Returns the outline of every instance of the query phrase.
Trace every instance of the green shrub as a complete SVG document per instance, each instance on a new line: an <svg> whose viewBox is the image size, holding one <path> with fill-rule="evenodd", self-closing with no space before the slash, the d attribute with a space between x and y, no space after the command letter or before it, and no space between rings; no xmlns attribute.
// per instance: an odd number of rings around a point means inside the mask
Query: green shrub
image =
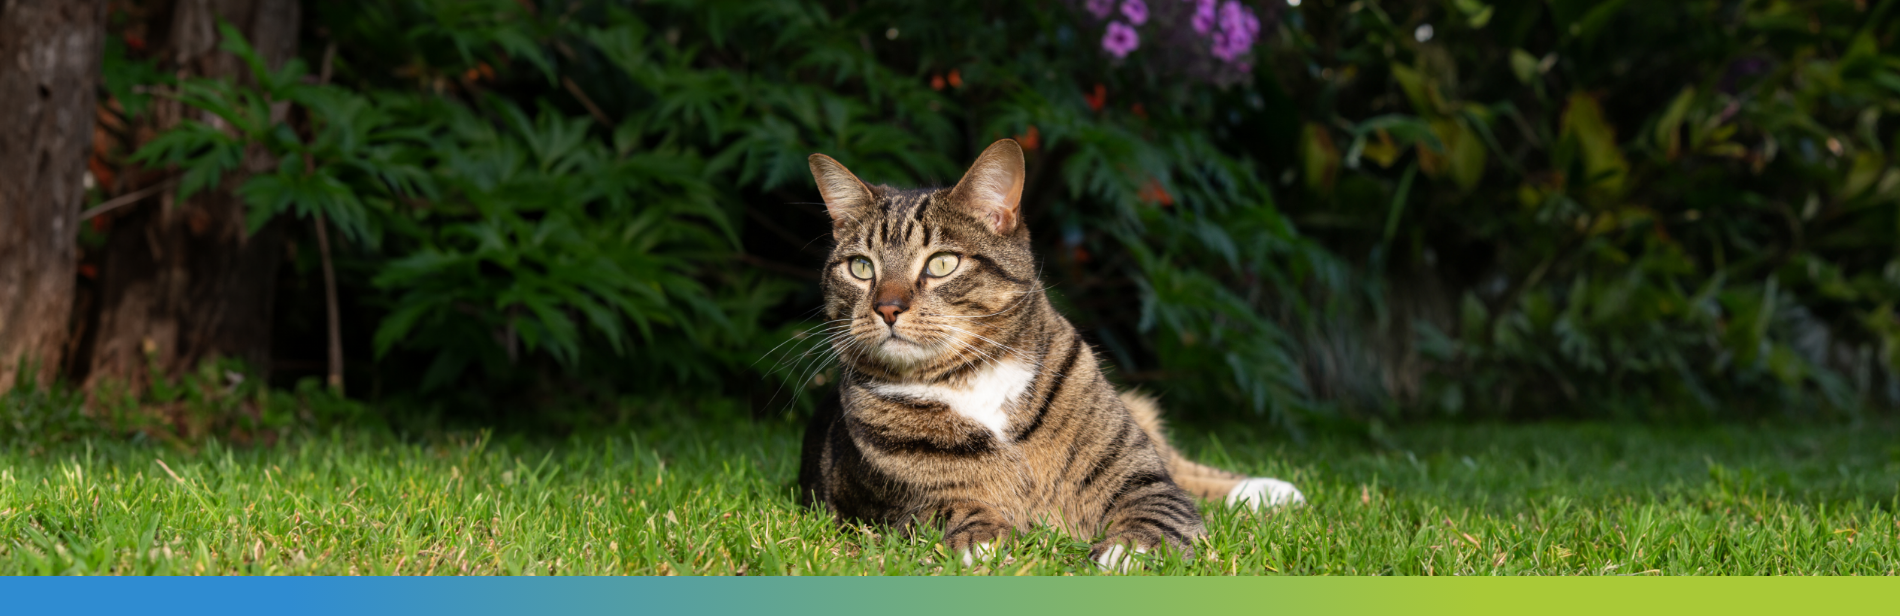
<svg viewBox="0 0 1900 616"><path fill-rule="evenodd" d="M812 151L831 154L874 183L948 184L990 140L1015 135L1031 152L1026 214L1057 301L1116 365L1116 379L1162 392L1178 413L1259 415L1283 426L1391 415L1623 415L1649 418L1852 412L1899 398L1900 323L1891 310L1900 285L1900 174L1888 159L1900 76L1891 3L1832 1L1721 3L1405 1L1208 3L1162 0L1026 5L1006 2L844 3L803 0L606 2L380 0L311 7L307 57L334 48L335 81L318 86L299 64L257 74L255 89L208 81L178 84L181 97L224 118L231 132L189 123L151 145L142 160L183 166L189 191L237 164L244 147L260 144L284 162L243 188L255 217L321 214L346 234L343 289L374 314L376 369L395 390L456 393L473 406L515 389L666 397L682 391L754 396L763 411L796 406L831 377L805 337L817 298L810 282L828 234L803 162ZM300 109L283 122L266 121L276 100ZM114 80L151 79L150 72L118 67Z"/></svg>
<svg viewBox="0 0 1900 616"><path fill-rule="evenodd" d="M1297 221L1343 255L1362 255L1371 275L1394 282L1388 336L1419 335L1419 358L1394 379L1422 379L1424 409L1522 416L1564 411L1650 417L1849 411L1896 402L1894 299L1900 296L1900 174L1887 159L1900 86L1900 57L1885 53L1899 27L1888 3L1826 2L1632 4L1624 2L1487 3L1461 0L1308 6L1289 25L1275 55L1276 77L1306 121L1301 147L1304 183L1281 201Z"/></svg>

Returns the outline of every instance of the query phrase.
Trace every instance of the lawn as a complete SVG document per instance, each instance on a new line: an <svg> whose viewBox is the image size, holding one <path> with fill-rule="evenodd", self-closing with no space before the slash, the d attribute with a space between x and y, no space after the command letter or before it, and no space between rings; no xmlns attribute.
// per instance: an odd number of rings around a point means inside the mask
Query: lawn
<svg viewBox="0 0 1900 616"><path fill-rule="evenodd" d="M0 450L0 574L905 574L1096 575L1085 557L1090 540L1038 530L1020 538L995 560L966 569L944 554L933 536L905 538L878 527L841 527L792 503L798 430L791 422L726 419L635 420L626 427L557 441L467 433L405 439L366 432L337 431L296 437L271 448L161 446L117 441L81 440ZM1171 574L1894 574L1900 563L1900 433L1893 426L1654 428L1594 424L1405 428L1379 446L1348 440L1294 442L1241 425L1180 429L1183 446L1216 463L1295 480L1311 499L1306 507L1258 514L1210 507L1210 538L1193 562L1153 562L1146 571Z"/></svg>

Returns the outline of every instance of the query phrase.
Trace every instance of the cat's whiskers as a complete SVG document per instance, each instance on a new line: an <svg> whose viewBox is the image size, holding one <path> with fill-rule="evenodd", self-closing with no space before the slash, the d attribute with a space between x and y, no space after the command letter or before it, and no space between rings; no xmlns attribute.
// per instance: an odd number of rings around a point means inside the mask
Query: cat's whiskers
<svg viewBox="0 0 1900 616"><path fill-rule="evenodd" d="M835 346L838 336L850 333L846 331L839 331L822 338L813 336L808 338L825 343L806 350L798 356L797 364L784 372L801 373L798 379L782 382L772 395L771 399L775 400L784 390L787 384L792 384L797 388L802 389L807 381L830 362L825 356L835 357L839 352ZM811 371L802 371L799 366L816 358ZM777 372L784 368L785 361L781 360L768 373ZM788 412L797 397L796 396L787 399L786 408ZM841 326L834 326L830 329L848 328L849 324ZM851 340L846 340L846 345L850 344Z"/></svg>
<svg viewBox="0 0 1900 616"><path fill-rule="evenodd" d="M826 352L819 354L818 360L811 365L810 369L804 372L797 382L802 387L833 362L841 359L844 352L856 346L856 340L854 336L841 339L843 345L839 346L835 341L827 347Z"/></svg>
<svg viewBox="0 0 1900 616"><path fill-rule="evenodd" d="M847 346L845 350L851 352L851 356L847 359L841 358L840 364L841 368L841 372L847 370L852 370L867 353L871 352L871 348L867 345L853 344ZM841 381L844 375L840 374ZM842 355L843 351L839 353Z"/></svg>
<svg viewBox="0 0 1900 616"><path fill-rule="evenodd" d="M858 323L855 322L848 325L843 329L828 336L825 341L827 346L837 346L841 341L847 343L853 344L860 343L865 336L860 333Z"/></svg>
<svg viewBox="0 0 1900 616"><path fill-rule="evenodd" d="M832 354L839 364L841 370L840 383L846 378L845 372L852 371L863 357L874 350L873 345L863 344L861 340L854 337L844 341L842 345L835 347Z"/></svg>
<svg viewBox="0 0 1900 616"><path fill-rule="evenodd" d="M981 356L985 359L985 365L995 365L1001 362L997 357L993 356L970 342L958 339L952 336L946 336L942 339L948 341ZM969 361L959 362L959 365L967 365Z"/></svg>
<svg viewBox="0 0 1900 616"><path fill-rule="evenodd" d="M937 368L931 371L941 376L955 373L968 367L973 372L997 364L999 360L966 341L947 336L940 339L954 346L952 350L965 349L969 351L950 358L955 362L946 367L940 362Z"/></svg>
<svg viewBox="0 0 1900 616"><path fill-rule="evenodd" d="M961 373L968 375L978 374L992 364L988 360L969 354L953 365L936 372L936 379L946 378L950 375Z"/></svg>
<svg viewBox="0 0 1900 616"><path fill-rule="evenodd" d="M853 340L861 347L862 352L853 356L852 361L856 361L867 354L876 356L883 367L900 372L908 372L932 359L930 354L940 350L941 344L926 340L913 331L906 335L900 335L894 332L887 334L881 326L876 325L874 320L868 320L870 328L875 329L877 333L858 336ZM916 347L916 351L893 350L889 345L894 341Z"/></svg>
<svg viewBox="0 0 1900 616"><path fill-rule="evenodd" d="M822 338L814 338L819 343L799 354L780 361L776 363L772 372L782 372L788 375L806 373L805 366L813 364L820 366L825 364L824 356L832 353L833 346L839 337L848 333L844 331L835 331ZM782 382L780 388L775 390L774 397L785 387ZM793 381L802 384L803 376Z"/></svg>
<svg viewBox="0 0 1900 616"><path fill-rule="evenodd" d="M827 325L841 321L847 321L851 319L838 319L823 322L811 329L806 330L799 335L795 335L780 343L760 356L760 358L749 364L748 368L755 366L759 363L772 355L787 344L815 338L814 330L818 330L816 335L823 335L834 329L842 327L848 327L848 325Z"/></svg>
<svg viewBox="0 0 1900 616"><path fill-rule="evenodd" d="M804 361L812 356L815 351L828 346L835 341L837 337L848 334L847 326L836 326L826 331L825 335L817 337L811 337L819 343L794 356L790 356L777 362L781 368L788 358L795 365L792 371L797 371Z"/></svg>
<svg viewBox="0 0 1900 616"><path fill-rule="evenodd" d="M963 333L975 337L1012 353L1028 361L1033 364L1039 369L1043 367L1040 360L1018 349L1001 343L976 333L949 325L945 324L939 326Z"/></svg>
<svg viewBox="0 0 1900 616"><path fill-rule="evenodd" d="M794 382L801 387L810 379L837 357L839 353L837 344L841 339L849 344L851 331L844 331L835 333L827 337L823 346L808 350L790 371L800 375Z"/></svg>

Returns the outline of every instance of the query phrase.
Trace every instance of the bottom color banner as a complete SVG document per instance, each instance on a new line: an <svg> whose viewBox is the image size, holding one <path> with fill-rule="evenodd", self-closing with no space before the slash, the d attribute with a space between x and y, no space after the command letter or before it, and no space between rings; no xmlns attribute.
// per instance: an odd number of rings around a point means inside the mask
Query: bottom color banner
<svg viewBox="0 0 1900 616"><path fill-rule="evenodd" d="M1625 614L1648 613L1811 614L1900 612L1900 580L1867 578L1095 578L1080 579L788 578L7 578L0 581L0 614L341 614L358 615L436 613L473 614L901 614L905 616L991 614L1151 614L1157 616L1198 613L1297 614Z"/></svg>

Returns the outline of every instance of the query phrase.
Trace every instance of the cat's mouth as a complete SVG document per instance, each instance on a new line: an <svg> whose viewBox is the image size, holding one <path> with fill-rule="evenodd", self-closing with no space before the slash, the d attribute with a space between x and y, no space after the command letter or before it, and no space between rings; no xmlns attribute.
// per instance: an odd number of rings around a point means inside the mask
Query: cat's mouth
<svg viewBox="0 0 1900 616"><path fill-rule="evenodd" d="M915 366L936 358L941 353L937 346L912 337L907 337L896 331L888 331L885 338L876 345L877 354L886 364L899 369Z"/></svg>
<svg viewBox="0 0 1900 616"><path fill-rule="evenodd" d="M914 352L923 350L927 345L918 340L907 338L896 332L889 332L879 346L883 349L890 351Z"/></svg>

